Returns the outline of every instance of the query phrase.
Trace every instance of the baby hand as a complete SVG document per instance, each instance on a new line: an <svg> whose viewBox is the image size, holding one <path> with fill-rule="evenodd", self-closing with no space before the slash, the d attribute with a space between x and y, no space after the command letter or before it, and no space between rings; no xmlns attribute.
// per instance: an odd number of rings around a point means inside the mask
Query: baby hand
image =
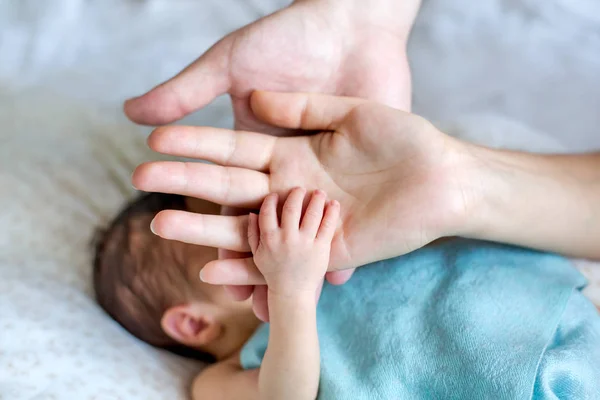
<svg viewBox="0 0 600 400"><path fill-rule="evenodd" d="M306 190L302 188L295 188L290 193L283 207L281 219L281 224L279 224L277 211L278 197L275 193L268 195L263 202L259 215L249 214L248 241L252 251L254 262L264 277L270 292L285 296L290 295L305 294L313 296L323 279L328 266L332 238L336 230L341 207L337 201L326 201L325 193L318 190L314 192L304 214L302 211Z"/></svg>

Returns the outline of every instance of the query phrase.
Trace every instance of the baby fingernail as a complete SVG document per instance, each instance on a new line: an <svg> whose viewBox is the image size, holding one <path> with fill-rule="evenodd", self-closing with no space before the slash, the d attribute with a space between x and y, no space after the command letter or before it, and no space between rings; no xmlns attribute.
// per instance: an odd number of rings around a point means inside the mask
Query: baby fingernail
<svg viewBox="0 0 600 400"><path fill-rule="evenodd" d="M155 223L154 219L153 219L150 224L150 229L152 233L156 235L155 227Z"/></svg>

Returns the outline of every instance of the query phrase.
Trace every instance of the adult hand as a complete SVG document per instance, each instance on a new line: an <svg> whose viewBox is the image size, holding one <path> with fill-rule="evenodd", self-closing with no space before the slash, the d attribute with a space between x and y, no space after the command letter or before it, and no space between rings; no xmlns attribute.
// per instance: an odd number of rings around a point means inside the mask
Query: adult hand
<svg viewBox="0 0 600 400"><path fill-rule="evenodd" d="M213 101L217 96L227 93L231 96L236 128L282 135L293 132L261 123L253 114L249 105L249 97L254 89L280 91L306 91L363 97L408 111L411 103L411 83L405 48L409 32L420 5L420 0L374 0L365 8L363 0L296 0L287 8L261 19L226 36L178 75L141 96L125 102L125 112L130 119L141 124L160 125L175 121ZM341 284L350 278L352 271L328 274L330 283ZM235 298L244 299L252 293L253 287L238 287L229 289ZM243 256L221 248L218 258ZM224 208L224 215L233 214L234 210Z"/></svg>
<svg viewBox="0 0 600 400"><path fill-rule="evenodd" d="M257 92L251 98L252 112L265 123L288 129L318 130L323 132L310 136L280 138L262 134L201 127L166 127L155 130L149 138L149 147L161 153L209 160L219 165L178 162L153 162L139 166L133 176L133 184L141 190L183 194L230 206L257 208L268 193L276 191L283 199L293 187L300 186L309 190L322 189L341 204L341 222L333 239L329 271L350 268L412 251L440 237L466 233L456 228L467 228L466 216L473 199L471 185L462 164L466 146L442 133L423 118L364 100L312 94L292 94ZM206 216L178 211L163 211L156 216L154 223L155 232L164 238L240 251L249 251L245 229L248 217ZM262 277L250 258L218 260L205 265L203 279L214 284L264 284Z"/></svg>
<svg viewBox="0 0 600 400"><path fill-rule="evenodd" d="M282 129L263 124L254 116L250 108L249 97L253 90L318 92L367 98L409 111L411 97L410 76L405 49L407 37L419 5L419 0L375 0L366 8L361 0L303 0L294 2L290 6L227 35L178 75L141 96L127 101L124 108L127 116L135 122L153 125L167 124L205 106L218 96L227 93L231 96L237 129L251 130L269 133L283 133Z"/></svg>

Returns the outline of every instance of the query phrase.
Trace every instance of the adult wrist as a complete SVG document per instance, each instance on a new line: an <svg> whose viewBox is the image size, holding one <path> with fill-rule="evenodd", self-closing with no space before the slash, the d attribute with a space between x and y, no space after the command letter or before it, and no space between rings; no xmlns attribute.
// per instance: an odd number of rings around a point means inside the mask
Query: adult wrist
<svg viewBox="0 0 600 400"><path fill-rule="evenodd" d="M489 224L492 213L490 209L496 190L501 190L489 168L490 159L495 150L475 145L446 136L446 142L444 156L439 165L437 175L443 176L442 180L444 184L439 185L440 195L442 202L440 206L443 210L440 224L432 235L434 238L458 236L476 239L488 239L485 233Z"/></svg>
<svg viewBox="0 0 600 400"><path fill-rule="evenodd" d="M457 235L475 239L517 244L536 248L535 239L531 240L523 233L536 231L540 218L544 219L544 203L561 202L555 195L553 199L545 198L544 187L551 193L561 193L550 172L544 169L545 165L543 157L530 154L494 149L469 144L465 146L465 160L463 164L463 191L469 194L470 202L461 228L457 231Z"/></svg>

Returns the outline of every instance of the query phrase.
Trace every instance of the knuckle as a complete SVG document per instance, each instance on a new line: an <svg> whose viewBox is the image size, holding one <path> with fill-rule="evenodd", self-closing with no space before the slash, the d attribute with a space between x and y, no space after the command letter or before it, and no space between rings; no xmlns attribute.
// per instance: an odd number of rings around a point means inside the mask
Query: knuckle
<svg viewBox="0 0 600 400"><path fill-rule="evenodd" d="M260 210L260 215L270 217L276 214L276 209L274 205L264 204L263 202L263 206Z"/></svg>
<svg viewBox="0 0 600 400"><path fill-rule="evenodd" d="M290 240L285 243L286 252L291 255L293 255L296 257L301 257L305 254L309 253L312 248L312 240L302 237L300 237L293 240Z"/></svg>
<svg viewBox="0 0 600 400"><path fill-rule="evenodd" d="M298 209L295 205L291 205L287 204L283 206L283 210L281 210L285 213L290 214L296 213L298 210Z"/></svg>
<svg viewBox="0 0 600 400"><path fill-rule="evenodd" d="M299 239L299 242L300 246L304 247L304 248L312 246L314 241L313 242L313 238L308 235L301 235Z"/></svg>
<svg viewBox="0 0 600 400"><path fill-rule="evenodd" d="M321 217L321 215L317 210L313 209L307 209L305 213L305 217L313 218L317 218Z"/></svg>
<svg viewBox="0 0 600 400"><path fill-rule="evenodd" d="M290 231L284 230L282 234L282 238L283 242L288 243L292 243L296 241L297 241L298 235L298 231L296 230Z"/></svg>
<svg viewBox="0 0 600 400"><path fill-rule="evenodd" d="M222 194L222 198L228 201L231 197L232 193L232 178L231 174L229 170L225 170L220 173L220 186Z"/></svg>
<svg viewBox="0 0 600 400"><path fill-rule="evenodd" d="M260 232L260 240L267 244L273 244L278 241L279 236L277 230L265 230Z"/></svg>
<svg viewBox="0 0 600 400"><path fill-rule="evenodd" d="M332 222L330 220L324 219L321 222L321 227L327 230L331 229L333 226Z"/></svg>
<svg viewBox="0 0 600 400"><path fill-rule="evenodd" d="M183 169L182 170L179 184L181 188L180 190L184 193L189 193L190 187L190 182L194 174L194 165L190 162L183 162L182 165Z"/></svg>
<svg viewBox="0 0 600 400"><path fill-rule="evenodd" d="M285 244L286 248L289 252L296 253L300 253L309 249L312 245L312 239L307 237L304 235L299 235L297 234L292 236L285 238Z"/></svg>
<svg viewBox="0 0 600 400"><path fill-rule="evenodd" d="M232 165L234 162L236 157L238 146L238 139L239 135L237 135L234 133L229 134L228 147L224 160L224 165Z"/></svg>

